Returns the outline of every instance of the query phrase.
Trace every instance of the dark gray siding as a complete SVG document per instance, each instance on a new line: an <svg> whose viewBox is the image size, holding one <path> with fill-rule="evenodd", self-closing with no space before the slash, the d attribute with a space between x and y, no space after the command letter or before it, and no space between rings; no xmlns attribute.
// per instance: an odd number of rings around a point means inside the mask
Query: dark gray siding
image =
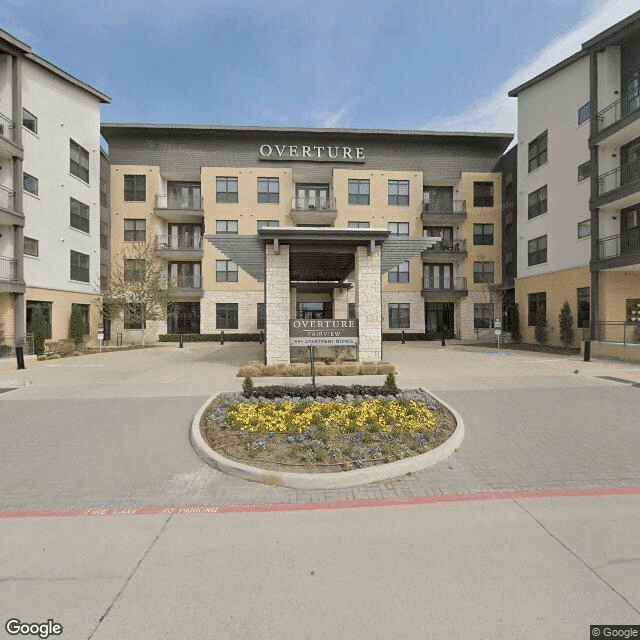
<svg viewBox="0 0 640 640"><path fill-rule="evenodd" d="M142 131L110 129L102 130L109 143L110 164L122 164L159 166L162 171L192 173L202 166L261 167L292 166L296 180L330 180L333 167L379 170L410 170L424 172L426 182L457 180L461 171L492 172L507 143L504 137L442 136L393 136L340 133L263 132L172 131L160 128ZM364 147L365 163L291 161L276 162L259 160L259 147L264 144L285 144L290 145L334 145L356 147Z"/></svg>

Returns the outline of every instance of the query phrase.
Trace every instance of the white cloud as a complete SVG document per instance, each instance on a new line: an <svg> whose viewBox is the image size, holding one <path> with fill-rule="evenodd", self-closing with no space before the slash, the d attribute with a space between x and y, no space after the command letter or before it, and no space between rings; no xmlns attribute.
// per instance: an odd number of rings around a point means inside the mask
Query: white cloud
<svg viewBox="0 0 640 640"><path fill-rule="evenodd" d="M439 116L424 124L422 128L428 130L517 132L517 100L507 96L509 91L539 74L580 50L583 43L614 24L640 9L640 0L607 0L593 3L588 16L572 30L548 45L531 62L508 78L489 95L481 98L459 113Z"/></svg>

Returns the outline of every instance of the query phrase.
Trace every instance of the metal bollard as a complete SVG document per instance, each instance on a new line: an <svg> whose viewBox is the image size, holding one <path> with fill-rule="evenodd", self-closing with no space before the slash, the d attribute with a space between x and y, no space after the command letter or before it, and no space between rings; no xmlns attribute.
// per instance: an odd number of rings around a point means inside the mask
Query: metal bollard
<svg viewBox="0 0 640 640"><path fill-rule="evenodd" d="M590 362L591 356L591 341L589 340L585 340L584 343L584 361L586 362Z"/></svg>
<svg viewBox="0 0 640 640"><path fill-rule="evenodd" d="M223 345L224 345L224 331L221 331L220 337L221 335L220 344Z"/></svg>
<svg viewBox="0 0 640 640"><path fill-rule="evenodd" d="M25 369L23 347L18 345L15 349L16 358L17 362L17 369Z"/></svg>
<svg viewBox="0 0 640 640"><path fill-rule="evenodd" d="M259 335L259 344L263 344L263 332L264 331L260 330Z"/></svg>
<svg viewBox="0 0 640 640"><path fill-rule="evenodd" d="M184 342L183 337L183 333L180 333L179 336L179 348L183 348L184 344L183 344Z"/></svg>
<svg viewBox="0 0 640 640"><path fill-rule="evenodd" d="M445 341L445 336L444 332L441 332L441 346L444 347L446 346Z"/></svg>
<svg viewBox="0 0 640 640"><path fill-rule="evenodd" d="M403 329L402 331L402 335L401 344L405 344L405 333Z"/></svg>

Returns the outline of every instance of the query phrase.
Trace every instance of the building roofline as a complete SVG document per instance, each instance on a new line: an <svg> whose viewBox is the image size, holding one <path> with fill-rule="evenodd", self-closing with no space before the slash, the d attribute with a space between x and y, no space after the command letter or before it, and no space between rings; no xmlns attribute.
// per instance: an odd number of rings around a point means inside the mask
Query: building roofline
<svg viewBox="0 0 640 640"><path fill-rule="evenodd" d="M102 103L107 104L111 103L111 98L93 87L58 67L49 61L30 51L25 54L25 58L31 61L64 80L72 84L96 97Z"/></svg>
<svg viewBox="0 0 640 640"><path fill-rule="evenodd" d="M9 46L18 50L23 53L31 52L31 47L17 38L0 28L0 40L4 40Z"/></svg>
<svg viewBox="0 0 640 640"><path fill-rule="evenodd" d="M426 138L431 137L479 139L497 140L508 143L514 138L512 133L430 131L418 130L359 129L335 128L248 126L187 124L121 123L107 123L101 124L101 130L104 137L119 132L168 131L193 132L229 133L294 133L317 134L343 134L356 136L401 137L411 137Z"/></svg>
<svg viewBox="0 0 640 640"><path fill-rule="evenodd" d="M528 88L551 76L569 66L575 62L587 56L589 52L583 51L578 51L562 61L508 92L508 97L517 97L519 93Z"/></svg>
<svg viewBox="0 0 640 640"><path fill-rule="evenodd" d="M636 28L640 28L640 11L637 11L598 34L582 44L582 50L588 50L600 46L605 46L609 44L609 41L619 35L624 30Z"/></svg>

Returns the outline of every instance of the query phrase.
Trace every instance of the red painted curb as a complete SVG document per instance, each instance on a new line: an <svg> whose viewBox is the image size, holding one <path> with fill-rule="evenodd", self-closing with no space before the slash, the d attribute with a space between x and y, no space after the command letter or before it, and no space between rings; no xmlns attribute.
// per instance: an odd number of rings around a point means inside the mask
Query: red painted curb
<svg viewBox="0 0 640 640"><path fill-rule="evenodd" d="M367 499L350 501L273 504L175 506L130 508L79 509L61 510L50 509L5 511L0 511L0 519L40 518L45 517L76 517L85 516L89 517L155 515L220 514L231 513L282 512L307 511L421 505L439 503L472 502L497 500L603 496L640 495L640 487L601 487L598 488L495 492L383 499Z"/></svg>

